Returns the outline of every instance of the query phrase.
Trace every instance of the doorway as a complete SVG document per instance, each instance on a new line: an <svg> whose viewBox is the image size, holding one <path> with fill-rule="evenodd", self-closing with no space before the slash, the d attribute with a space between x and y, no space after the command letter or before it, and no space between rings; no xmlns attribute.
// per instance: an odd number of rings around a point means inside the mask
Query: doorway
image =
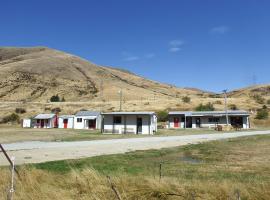
<svg viewBox="0 0 270 200"><path fill-rule="evenodd" d="M192 117L186 117L186 128L192 128Z"/></svg>
<svg viewBox="0 0 270 200"><path fill-rule="evenodd" d="M92 119L94 120L88 120L88 128L91 129L95 129L96 127L96 119Z"/></svg>
<svg viewBox="0 0 270 200"><path fill-rule="evenodd" d="M236 128L243 128L243 117L230 117L231 125L232 126Z"/></svg>
<svg viewBox="0 0 270 200"><path fill-rule="evenodd" d="M63 121L64 125L65 130L66 129L68 125L68 119L64 119Z"/></svg>
<svg viewBox="0 0 270 200"><path fill-rule="evenodd" d="M142 132L142 118L140 117L138 118L137 119L137 130L136 134L141 134Z"/></svg>
<svg viewBox="0 0 270 200"><path fill-rule="evenodd" d="M44 123L45 125L44 120L44 119L39 120L41 121L41 128L44 128Z"/></svg>
<svg viewBox="0 0 270 200"><path fill-rule="evenodd" d="M179 118L178 117L174 117L174 128L179 128Z"/></svg>
<svg viewBox="0 0 270 200"><path fill-rule="evenodd" d="M201 119L199 118L197 118L195 119L196 123L196 128L200 128L201 126Z"/></svg>

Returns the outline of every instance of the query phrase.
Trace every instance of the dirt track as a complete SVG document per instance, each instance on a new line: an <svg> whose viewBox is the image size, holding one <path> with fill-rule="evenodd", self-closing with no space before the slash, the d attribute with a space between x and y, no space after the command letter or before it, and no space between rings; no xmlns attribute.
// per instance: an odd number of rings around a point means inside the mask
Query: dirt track
<svg viewBox="0 0 270 200"><path fill-rule="evenodd" d="M3 145L10 156L15 156L15 164L33 163L37 163L49 161L69 159L76 159L101 155L123 153L136 150L159 149L168 147L172 147L190 144L194 144L207 141L224 139L244 136L257 135L270 134L270 130L265 131L256 131L213 134L190 135L186 136L151 137L140 138L118 139L88 141L66 142L38 142L34 141L30 142L23 142L7 144ZM0 165L7 165L8 163L2 153L0 155Z"/></svg>

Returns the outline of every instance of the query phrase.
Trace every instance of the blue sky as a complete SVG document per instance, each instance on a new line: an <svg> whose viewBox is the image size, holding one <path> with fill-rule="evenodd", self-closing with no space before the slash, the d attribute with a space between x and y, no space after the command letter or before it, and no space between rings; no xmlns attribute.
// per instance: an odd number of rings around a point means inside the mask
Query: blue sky
<svg viewBox="0 0 270 200"><path fill-rule="evenodd" d="M180 87L194 87L217 92L226 88L233 89L250 85L254 83L270 83L270 1L266 0L143 0L43 0L12 0L6 1L2 0L0 8L1 25L0 30L0 46L46 46L69 52L87 59L97 64L124 68L148 78L162 82L173 84Z"/></svg>

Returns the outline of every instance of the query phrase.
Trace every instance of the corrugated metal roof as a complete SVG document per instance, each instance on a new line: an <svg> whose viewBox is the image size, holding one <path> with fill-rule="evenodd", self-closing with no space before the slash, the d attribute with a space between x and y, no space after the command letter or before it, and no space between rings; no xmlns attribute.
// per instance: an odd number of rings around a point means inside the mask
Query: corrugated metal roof
<svg viewBox="0 0 270 200"><path fill-rule="evenodd" d="M100 112L96 111L80 111L76 113L75 116L96 116L100 115Z"/></svg>
<svg viewBox="0 0 270 200"><path fill-rule="evenodd" d="M156 113L154 112L110 112L106 113L101 113L104 115L152 115Z"/></svg>
<svg viewBox="0 0 270 200"><path fill-rule="evenodd" d="M58 117L60 118L72 118L76 115L62 115L60 116Z"/></svg>
<svg viewBox="0 0 270 200"><path fill-rule="evenodd" d="M226 112L224 111L172 111L168 113L170 114L168 115L179 115L183 114L181 115L192 116L216 116L220 115L222 116L226 115ZM228 110L228 115L246 115L246 116L250 114L247 111L243 110Z"/></svg>
<svg viewBox="0 0 270 200"><path fill-rule="evenodd" d="M54 114L39 114L35 116L34 119L50 119L54 117L56 115Z"/></svg>

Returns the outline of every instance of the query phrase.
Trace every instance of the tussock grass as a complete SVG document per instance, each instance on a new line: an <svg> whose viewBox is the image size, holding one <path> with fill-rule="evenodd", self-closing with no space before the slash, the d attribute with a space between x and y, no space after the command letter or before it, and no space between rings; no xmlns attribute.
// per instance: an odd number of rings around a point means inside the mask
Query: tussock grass
<svg viewBox="0 0 270 200"><path fill-rule="evenodd" d="M139 151L118 155L109 155L77 160L62 161L50 162L20 167L21 180L16 180L16 186L15 199L21 200L42 199L46 200L53 199L62 200L77 199L81 200L92 199L117 199L116 193L112 190L112 186L108 180L107 176L111 176L111 181L120 195L121 199L134 200L140 199L144 200L161 199L167 200L174 199L206 199L235 200L239 192L241 200L266 200L270 199L270 161L269 157L270 153L270 135L256 136L217 141L181 147L158 150ZM0 199L5 199L9 185L10 173L7 168L0 168ZM160 162L163 162L162 167L162 176L160 180L158 167ZM181 160L182 157L189 159ZM197 160L201 162L193 162Z"/></svg>

